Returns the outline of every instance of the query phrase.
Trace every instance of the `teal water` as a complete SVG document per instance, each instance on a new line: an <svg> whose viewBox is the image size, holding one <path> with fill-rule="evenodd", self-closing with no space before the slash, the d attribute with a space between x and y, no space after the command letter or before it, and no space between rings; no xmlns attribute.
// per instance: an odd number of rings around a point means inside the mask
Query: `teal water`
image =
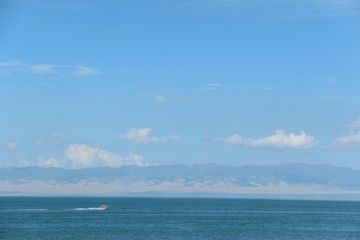
<svg viewBox="0 0 360 240"><path fill-rule="evenodd" d="M228 240L235 239L300 239L304 240L321 239L360 239L360 202L322 201L268 200L234 199L150 198L54 198L12 197L0 197L0 239L13 240L36 239L47 239L51 240L66 239L94 239L98 240L117 239L145 239L149 240L162 239L224 239ZM110 205L110 209L106 211L100 211L95 208L102 204Z"/></svg>

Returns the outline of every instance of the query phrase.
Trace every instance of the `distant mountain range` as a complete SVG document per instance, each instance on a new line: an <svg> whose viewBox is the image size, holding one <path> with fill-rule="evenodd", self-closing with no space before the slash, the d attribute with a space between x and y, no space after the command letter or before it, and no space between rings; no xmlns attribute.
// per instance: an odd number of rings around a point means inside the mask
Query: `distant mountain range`
<svg viewBox="0 0 360 240"><path fill-rule="evenodd" d="M108 167L80 169L44 168L35 167L19 168L0 168L0 195L117 195L149 194L154 193L165 194L244 194L360 194L360 171L324 164L318 165L296 164L290 163L272 166L261 166L249 165L240 167L216 164L194 165L165 165L144 167L128 166L113 168Z"/></svg>

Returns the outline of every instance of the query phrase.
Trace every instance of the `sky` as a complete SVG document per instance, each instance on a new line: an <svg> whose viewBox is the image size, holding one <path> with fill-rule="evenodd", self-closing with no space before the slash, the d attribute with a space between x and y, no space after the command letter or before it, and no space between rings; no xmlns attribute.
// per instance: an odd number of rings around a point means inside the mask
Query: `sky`
<svg viewBox="0 0 360 240"><path fill-rule="evenodd" d="M84 1L54 0L0 0L0 167L25 167L30 166L76 168L134 165L143 166L170 164L200 164L215 163L239 166L251 164L268 165L287 163L329 164L360 169L360 2L356 0L162 0Z"/></svg>

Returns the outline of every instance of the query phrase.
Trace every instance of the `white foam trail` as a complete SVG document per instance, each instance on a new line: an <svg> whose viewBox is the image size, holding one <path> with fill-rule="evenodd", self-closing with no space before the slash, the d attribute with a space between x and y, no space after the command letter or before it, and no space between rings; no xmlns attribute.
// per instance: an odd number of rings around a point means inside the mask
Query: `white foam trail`
<svg viewBox="0 0 360 240"><path fill-rule="evenodd" d="M39 209L35 209L29 208L31 209L17 209L15 210L22 211L46 211L49 209L41 209L43 208Z"/></svg>
<svg viewBox="0 0 360 240"><path fill-rule="evenodd" d="M29 208L23 209L25 208L21 209L15 209L7 208L9 209L4 208L6 209L0 209L1 211L10 212L15 212L13 211L18 212L37 212L48 211L48 209L39 209Z"/></svg>
<svg viewBox="0 0 360 240"><path fill-rule="evenodd" d="M92 211L105 210L97 207L91 207L89 208L79 208L71 209L69 210L84 211Z"/></svg>

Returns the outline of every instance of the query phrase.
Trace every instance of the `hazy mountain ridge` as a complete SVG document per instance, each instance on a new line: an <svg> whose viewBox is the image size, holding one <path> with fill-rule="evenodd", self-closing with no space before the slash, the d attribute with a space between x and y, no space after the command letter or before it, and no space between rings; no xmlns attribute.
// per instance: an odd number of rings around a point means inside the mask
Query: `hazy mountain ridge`
<svg viewBox="0 0 360 240"><path fill-rule="evenodd" d="M271 166L263 166L249 165L240 167L215 164L193 165L165 165L144 167L128 166L113 168L108 167L80 169L44 168L35 167L19 168L0 168L0 181L5 181L13 183L32 182L36 181L57 183L62 184L67 184L83 182L97 182L103 184L117 182L128 183L145 182L153 185L167 183L180 183L185 186L190 186L196 184L220 184L238 186L250 186L254 187L276 185L301 186L320 186L328 188L336 188L350 190L360 190L360 171L354 170L349 168L337 167L325 164L319 165L312 165L291 163Z"/></svg>

